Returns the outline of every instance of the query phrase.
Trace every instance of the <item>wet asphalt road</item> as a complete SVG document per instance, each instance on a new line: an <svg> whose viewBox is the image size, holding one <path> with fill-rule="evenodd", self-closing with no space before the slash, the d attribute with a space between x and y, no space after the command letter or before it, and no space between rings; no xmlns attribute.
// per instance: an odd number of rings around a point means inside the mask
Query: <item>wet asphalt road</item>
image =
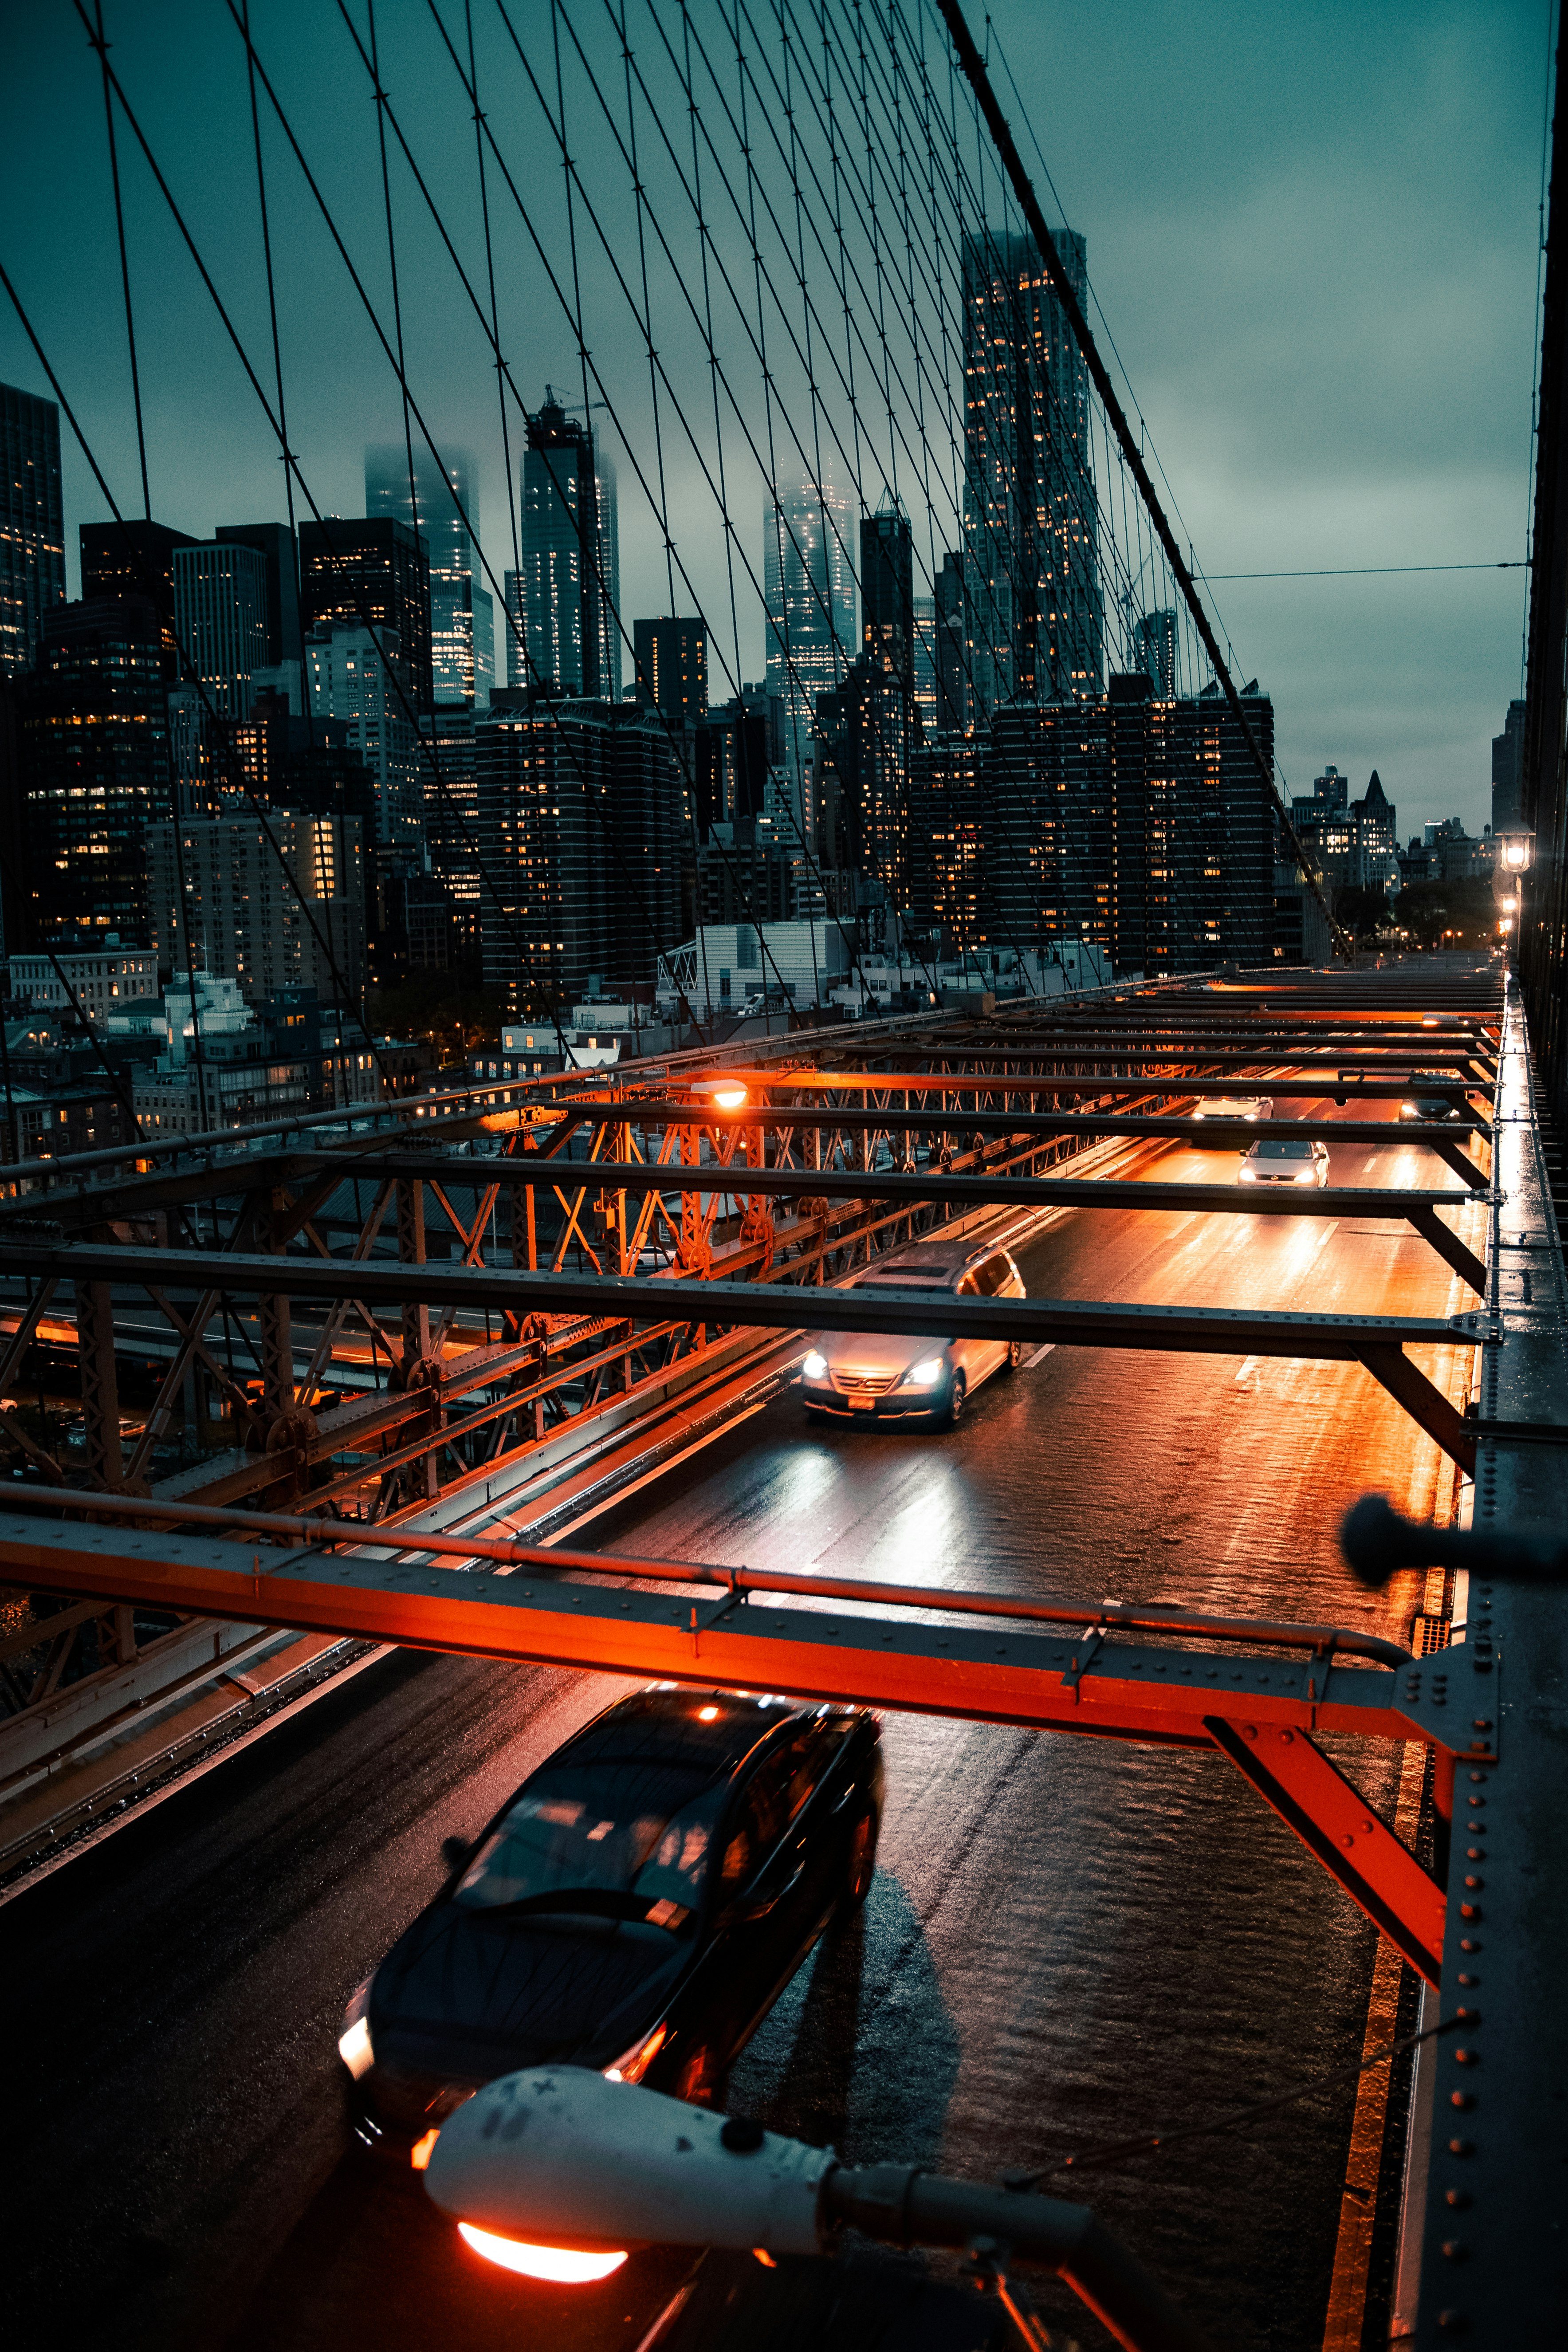
<svg viewBox="0 0 1568 2352"><path fill-rule="evenodd" d="M262 2347L636 2345L683 2273L683 2257L646 2256L592 2294L554 2294L500 2277L468 2254L419 2196L366 2178L345 2151L334 2046L342 1999L440 1882L442 1837L474 1832L512 1785L622 1686L611 1678L398 1654L0 1912L0 1998L9 2027L8 2297L40 2342ZM1208 2117L1360 2053L1373 1932L1222 1759L933 1720L888 1722L889 1803L877 1883L858 1929L818 1949L740 2063L730 2101L859 2158L900 2157L984 2178L1004 2163L1049 2167L1088 2144ZM1058 1350L979 1391L959 1435L806 1427L789 1396L593 1530L602 1548L1058 1596L1171 1601L1403 1632L1415 1598L1409 1577L1373 1599L1349 1588L1333 1548L1338 1516L1370 1484L1420 1514L1447 1493L1440 1456L1359 1367ZM1264 2126L1098 2171L1079 2188L1223 2344L1302 2352L1320 2344L1353 2090L1347 2085ZM1470 1303L1425 1244L1400 1226L1361 1221L1068 1213L1016 1251L1033 1293L1434 1315ZM1391 1138L1388 1150L1336 1154L1333 1181L1448 1187L1441 1164ZM1141 1168L1165 1180L1227 1174L1235 1160L1179 1146ZM1398 1756L1340 1751L1373 1801L1390 1810ZM760 2322L744 2313L703 2340L755 2347ZM1043 2294L1087 2346L1107 2341L1086 2314Z"/></svg>

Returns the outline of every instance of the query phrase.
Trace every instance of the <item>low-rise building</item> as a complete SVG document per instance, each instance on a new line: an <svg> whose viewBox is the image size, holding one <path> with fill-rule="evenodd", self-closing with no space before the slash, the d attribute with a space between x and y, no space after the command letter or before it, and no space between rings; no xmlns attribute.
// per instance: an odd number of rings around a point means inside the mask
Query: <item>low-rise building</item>
<svg viewBox="0 0 1568 2352"><path fill-rule="evenodd" d="M104 1023L111 1012L159 996L157 953L121 948L117 942L106 942L102 948L83 951L61 950L54 960L47 955L21 955L9 958L9 994L14 998L27 998L37 1011L84 1018L94 1024Z"/></svg>

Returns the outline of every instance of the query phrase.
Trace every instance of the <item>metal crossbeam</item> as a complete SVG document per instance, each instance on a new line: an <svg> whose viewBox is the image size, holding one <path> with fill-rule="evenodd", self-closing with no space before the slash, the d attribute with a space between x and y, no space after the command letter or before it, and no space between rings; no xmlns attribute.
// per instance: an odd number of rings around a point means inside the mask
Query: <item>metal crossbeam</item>
<svg viewBox="0 0 1568 2352"><path fill-rule="evenodd" d="M1464 1209L1474 1201L1470 1192L1407 1192L1366 1188L1245 1188L1239 1185L955 1173L931 1167L910 1174L889 1171L793 1170L701 1164L694 1168L602 1161L592 1163L592 1179L605 1187L640 1193L698 1192L768 1195L800 1200L875 1198L915 1207L936 1202L961 1208L1060 1206L1073 1209L1385 1218L1406 1221L1479 1293L1486 1286L1484 1264L1436 1215L1438 1209ZM437 1160L413 1153L376 1157L363 1171L374 1179L424 1177L427 1181L483 1188L493 1182L493 1162L444 1155Z"/></svg>
<svg viewBox="0 0 1568 2352"><path fill-rule="evenodd" d="M516 1273L500 1269L228 1255L223 1260L226 1288L329 1301L349 1295L411 1312L452 1302L520 1316L549 1307L634 1321L675 1319L731 1327L888 1331L924 1337L936 1326L947 1336L1145 1350L1361 1361L1451 1457L1473 1470L1474 1430L1404 1351L1409 1344L1479 1346L1479 1318L1390 1318L1037 1298L1005 1300L860 1290L625 1276ZM81 1286L136 1281L144 1275L146 1254L114 1244L9 1242L0 1245L0 1274L63 1276ZM207 1253L171 1250L159 1255L165 1283L204 1287L214 1262Z"/></svg>
<svg viewBox="0 0 1568 2352"><path fill-rule="evenodd" d="M718 1681L797 1696L1190 1747L1213 1745L1208 1717L1430 1744L1491 1758L1496 1740L1471 1731L1464 1703L1447 1703L1458 1660L1411 1661L1402 1667L1338 1664L1332 1655L1258 1656L1107 1637L1100 1628L1039 1630L1011 1618L931 1622L795 1604L771 1608L735 1593L712 1597L438 1566L425 1559L310 1549L287 1550L200 1536L37 1520L0 1507L0 1573L8 1580L281 1626L364 1635L406 1646L685 1681Z"/></svg>

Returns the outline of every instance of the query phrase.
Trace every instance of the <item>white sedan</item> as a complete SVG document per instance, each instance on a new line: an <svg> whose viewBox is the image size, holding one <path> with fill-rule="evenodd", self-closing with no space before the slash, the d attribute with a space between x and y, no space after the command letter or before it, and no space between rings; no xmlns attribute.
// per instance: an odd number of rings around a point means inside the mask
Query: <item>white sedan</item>
<svg viewBox="0 0 1568 2352"><path fill-rule="evenodd" d="M1320 1139L1274 1137L1258 1139L1242 1157L1237 1178L1242 1184L1268 1183L1325 1187L1329 1181L1330 1156L1328 1145Z"/></svg>
<svg viewBox="0 0 1568 2352"><path fill-rule="evenodd" d="M1214 1119L1238 1120L1253 1123L1271 1118L1273 1109L1272 1098L1265 1097L1237 1097L1210 1096L1198 1098L1193 1112L1194 1120Z"/></svg>

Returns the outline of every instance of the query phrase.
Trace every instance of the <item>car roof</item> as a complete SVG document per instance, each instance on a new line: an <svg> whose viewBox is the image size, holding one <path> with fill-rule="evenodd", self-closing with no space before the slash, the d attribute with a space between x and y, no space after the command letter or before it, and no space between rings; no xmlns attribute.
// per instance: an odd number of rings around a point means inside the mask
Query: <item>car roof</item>
<svg viewBox="0 0 1568 2352"><path fill-rule="evenodd" d="M917 1243L879 1260L860 1276L862 1282L869 1276L901 1273L961 1274L971 1265L994 1255L1006 1254L1005 1244L994 1240L976 1245L973 1238Z"/></svg>
<svg viewBox="0 0 1568 2352"><path fill-rule="evenodd" d="M547 1759L548 1765L615 1765L636 1761L663 1764L715 1779L733 1771L763 1737L778 1724L815 1710L773 1695L667 1685L654 1685L616 1702Z"/></svg>

